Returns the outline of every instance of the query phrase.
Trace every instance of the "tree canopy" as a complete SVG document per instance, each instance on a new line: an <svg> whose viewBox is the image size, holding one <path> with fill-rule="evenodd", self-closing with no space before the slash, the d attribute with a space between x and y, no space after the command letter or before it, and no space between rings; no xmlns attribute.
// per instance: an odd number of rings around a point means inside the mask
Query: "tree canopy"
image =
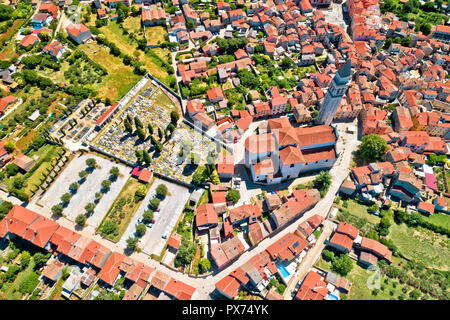
<svg viewBox="0 0 450 320"><path fill-rule="evenodd" d="M383 138L377 134L370 134L362 137L362 142L360 146L360 152L362 157L368 161L372 162L380 160L388 150L387 142Z"/></svg>

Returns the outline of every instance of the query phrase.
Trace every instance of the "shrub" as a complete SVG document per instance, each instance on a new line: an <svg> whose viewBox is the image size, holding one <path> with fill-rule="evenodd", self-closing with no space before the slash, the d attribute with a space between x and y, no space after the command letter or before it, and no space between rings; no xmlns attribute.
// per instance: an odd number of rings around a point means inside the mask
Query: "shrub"
<svg viewBox="0 0 450 320"><path fill-rule="evenodd" d="M160 203L160 199L159 199L155 197L151 199L150 203L153 208L158 208L158 207Z"/></svg>
<svg viewBox="0 0 450 320"><path fill-rule="evenodd" d="M146 228L145 224L138 224L140 225L136 226L136 232L140 238L141 237L145 234L147 228Z"/></svg>
<svg viewBox="0 0 450 320"><path fill-rule="evenodd" d="M80 226L84 226L86 221L86 216L84 214L80 214L76 217L75 222Z"/></svg>
<svg viewBox="0 0 450 320"><path fill-rule="evenodd" d="M235 204L239 201L240 197L240 192L238 190L234 189L230 189L227 194L226 199L228 201L230 201Z"/></svg>
<svg viewBox="0 0 450 320"><path fill-rule="evenodd" d="M159 184L156 189L156 191L157 195L161 197L165 197L167 195L168 189L166 185L164 184Z"/></svg>

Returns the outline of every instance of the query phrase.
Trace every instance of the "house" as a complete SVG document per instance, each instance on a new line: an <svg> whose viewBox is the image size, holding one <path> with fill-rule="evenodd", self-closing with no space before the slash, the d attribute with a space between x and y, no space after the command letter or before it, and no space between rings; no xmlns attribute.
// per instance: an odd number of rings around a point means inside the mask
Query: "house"
<svg viewBox="0 0 450 320"><path fill-rule="evenodd" d="M59 16L59 12L58 8L54 3L50 2L44 2L46 3L41 3L39 7L39 12L43 13L47 13L51 15L53 19L57 19Z"/></svg>
<svg viewBox="0 0 450 320"><path fill-rule="evenodd" d="M241 283L234 277L230 275L227 275L215 284L215 287L218 292L224 296L229 299L234 299L238 296L240 288L241 288Z"/></svg>
<svg viewBox="0 0 450 320"><path fill-rule="evenodd" d="M218 222L218 215L215 208L214 204L210 203L206 203L197 207L195 219L196 223L196 225L199 231L204 230L206 230L214 227L217 226Z"/></svg>
<svg viewBox="0 0 450 320"><path fill-rule="evenodd" d="M346 253L350 252L353 246L353 239L350 237L348 235L336 232L332 237L327 244L328 246L333 248L337 251L344 253Z"/></svg>
<svg viewBox="0 0 450 320"><path fill-rule="evenodd" d="M232 155L220 155L218 159L217 166L217 172L220 178L225 179L231 179L234 175L235 169L234 160L234 156Z"/></svg>
<svg viewBox="0 0 450 320"><path fill-rule="evenodd" d="M140 170L140 172L138 178L139 181L144 183L148 183L150 182L152 177L153 177L153 172L149 170L144 168L145 169Z"/></svg>
<svg viewBox="0 0 450 320"><path fill-rule="evenodd" d="M23 154L18 154L14 159L12 163L16 164L23 172L27 172L34 166L35 162L36 161Z"/></svg>
<svg viewBox="0 0 450 320"><path fill-rule="evenodd" d="M358 262L366 267L377 266L378 260L378 258L374 255L368 252L362 251L361 250L358 260Z"/></svg>
<svg viewBox="0 0 450 320"><path fill-rule="evenodd" d="M207 91L208 100L213 103L218 103L223 100L225 99L225 97L221 88L217 87L213 87Z"/></svg>
<svg viewBox="0 0 450 320"><path fill-rule="evenodd" d="M48 281L51 283L55 283L59 280L62 275L62 270L64 269L64 265L60 262L57 260L53 260L52 263L48 264L44 269L42 272L42 277L44 281Z"/></svg>
<svg viewBox="0 0 450 320"><path fill-rule="evenodd" d="M50 14L42 13L36 13L32 18L32 20L33 28L38 29L42 28L44 26L48 26L51 22L53 19L51 15Z"/></svg>
<svg viewBox="0 0 450 320"><path fill-rule="evenodd" d="M92 35L89 29L85 25L80 23L81 24L71 24L66 27L66 30L70 39L77 44L81 44L86 42L92 38Z"/></svg>
<svg viewBox="0 0 450 320"><path fill-rule="evenodd" d="M397 106L393 112L394 126L395 131L398 132L408 131L413 125L413 124L410 112L408 108L401 106Z"/></svg>
<svg viewBox="0 0 450 320"><path fill-rule="evenodd" d="M359 234L359 230L352 225L344 222L340 222L336 230L336 232L346 235L352 239L353 240L355 240Z"/></svg>
<svg viewBox="0 0 450 320"><path fill-rule="evenodd" d="M164 292L165 292L171 297L174 299L179 300L191 300L196 290L195 288L181 281L171 278L170 280L165 287Z"/></svg>
<svg viewBox="0 0 450 320"><path fill-rule="evenodd" d="M386 246L375 240L364 237L362 237L361 243L359 247L361 249L360 250L368 252L373 254L379 258L381 258L385 259L388 263L392 263L392 253Z"/></svg>
<svg viewBox="0 0 450 320"><path fill-rule="evenodd" d="M19 44L22 49L28 50L38 43L39 39L37 35L33 34L28 34L30 35L27 35L21 40Z"/></svg>
<svg viewBox="0 0 450 320"><path fill-rule="evenodd" d="M45 45L42 52L51 56L53 60L57 60L66 52L67 48L63 46L60 42L56 40L49 44Z"/></svg>
<svg viewBox="0 0 450 320"><path fill-rule="evenodd" d="M255 204L245 204L240 206L230 209L227 216L232 225L245 225L247 226L257 221L257 218L261 216L261 209Z"/></svg>
<svg viewBox="0 0 450 320"><path fill-rule="evenodd" d="M2 113L3 114L5 109L9 106L16 103L18 100L15 96L9 95L0 99L0 113Z"/></svg>
<svg viewBox="0 0 450 320"><path fill-rule="evenodd" d="M434 213L435 209L435 205L432 203L421 201L420 201L417 208L419 212L429 216L430 215Z"/></svg>
<svg viewBox="0 0 450 320"><path fill-rule="evenodd" d="M166 23L167 14L163 8L157 8L156 6L152 6L148 9L143 8L142 11L142 24L145 26L149 26L162 25Z"/></svg>
<svg viewBox="0 0 450 320"><path fill-rule="evenodd" d="M329 291L323 277L317 273L311 269L303 281L300 287L295 296L295 299L302 300L324 300L327 295Z"/></svg>
<svg viewBox="0 0 450 320"><path fill-rule="evenodd" d="M266 250L272 260L279 262L291 261L297 257L308 245L308 241L302 238L297 235L292 233L288 233L268 247Z"/></svg>
<svg viewBox="0 0 450 320"><path fill-rule="evenodd" d="M113 286L116 280L117 280L120 273L121 272L120 267L125 258L125 256L117 252L113 252L106 262L102 269L101 270L98 274L99 281L103 282L106 286Z"/></svg>
<svg viewBox="0 0 450 320"><path fill-rule="evenodd" d="M167 248L174 253L176 253L178 250L179 246L181 242L181 235L177 234L179 233L174 232L170 237L167 243Z"/></svg>

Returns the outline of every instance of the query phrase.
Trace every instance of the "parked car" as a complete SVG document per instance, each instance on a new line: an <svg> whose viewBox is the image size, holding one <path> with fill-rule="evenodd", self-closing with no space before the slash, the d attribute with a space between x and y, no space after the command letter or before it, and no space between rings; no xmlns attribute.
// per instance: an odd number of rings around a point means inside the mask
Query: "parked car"
<svg viewBox="0 0 450 320"><path fill-rule="evenodd" d="M167 235L165 233L162 237L163 239L167 239Z"/></svg>

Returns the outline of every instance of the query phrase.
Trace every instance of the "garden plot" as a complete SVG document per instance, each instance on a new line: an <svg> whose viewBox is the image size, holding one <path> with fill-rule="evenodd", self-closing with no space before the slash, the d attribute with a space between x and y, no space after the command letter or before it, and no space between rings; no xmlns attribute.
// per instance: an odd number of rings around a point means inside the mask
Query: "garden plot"
<svg viewBox="0 0 450 320"><path fill-rule="evenodd" d="M64 193L69 192L69 187L71 183L80 181L78 173L87 168L86 160L92 158L96 160L97 164L97 168L87 176L86 180L82 183L63 211L68 219L74 221L78 214L86 213L85 206L89 203L95 201L95 194L101 190L101 181L109 179L110 175L109 171L114 166L118 167L120 174L116 181L112 183L109 190L102 196L93 213L87 220L87 225L97 226L101 221L104 215L115 198L118 194L130 175L130 171L127 167L97 156L88 154L74 158L64 171L42 198L41 203L51 209L54 205L61 204L61 197Z"/></svg>

